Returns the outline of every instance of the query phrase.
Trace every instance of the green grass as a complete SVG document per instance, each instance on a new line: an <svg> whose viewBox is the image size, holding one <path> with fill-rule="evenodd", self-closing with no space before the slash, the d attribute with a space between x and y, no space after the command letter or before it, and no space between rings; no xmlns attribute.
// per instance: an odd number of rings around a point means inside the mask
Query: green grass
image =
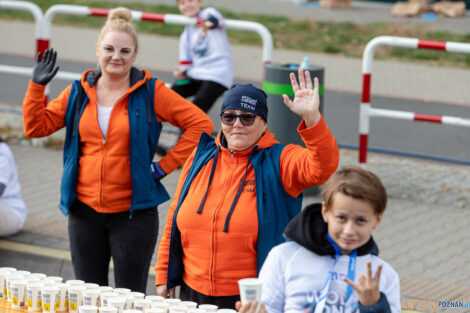
<svg viewBox="0 0 470 313"><path fill-rule="evenodd" d="M325 22L310 20L294 20L280 16L237 13L221 9L221 13L230 19L255 21L265 25L270 31L274 40L275 49L292 49L313 52L337 54L354 57L361 57L365 46L373 37L384 35L410 37L430 40L464 42L470 42L470 33L464 34L456 34L444 31L431 31L424 26L420 26L404 24L382 23L364 24ZM428 64L470 68L470 55L458 53L448 53L437 51L381 47L375 54L377 59L389 59L418 62L424 62ZM52 5L65 3L95 7L109 8L126 5L131 9L159 13L179 13L177 6L156 5L137 3L125 4L115 1L75 0L68 1L58 0L33 0L44 12ZM166 25L157 23L137 22L138 27L141 32L172 36L179 36L183 29L183 26ZM54 24L61 24L92 27L101 27L104 22L104 18L96 18L59 15L54 20ZM228 30L231 44L238 44L261 45L261 38L255 33ZM20 11L0 10L0 19L23 20L32 20L31 15Z"/></svg>

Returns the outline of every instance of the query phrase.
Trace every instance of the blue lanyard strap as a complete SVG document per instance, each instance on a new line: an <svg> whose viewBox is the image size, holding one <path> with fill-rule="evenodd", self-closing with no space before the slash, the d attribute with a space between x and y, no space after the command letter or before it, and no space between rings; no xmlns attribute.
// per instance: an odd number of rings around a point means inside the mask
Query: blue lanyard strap
<svg viewBox="0 0 470 313"><path fill-rule="evenodd" d="M355 277L356 260L357 256L357 249L352 251L349 257L348 275L347 276L349 280L354 281ZM341 255L341 252L339 247L332 239L328 232L327 234L327 239L331 244L333 247L335 251L335 259L334 266L336 265L337 261ZM348 285L347 289L345 302L347 302L351 296L353 292L353 288L349 285ZM328 281L330 278L329 276Z"/></svg>

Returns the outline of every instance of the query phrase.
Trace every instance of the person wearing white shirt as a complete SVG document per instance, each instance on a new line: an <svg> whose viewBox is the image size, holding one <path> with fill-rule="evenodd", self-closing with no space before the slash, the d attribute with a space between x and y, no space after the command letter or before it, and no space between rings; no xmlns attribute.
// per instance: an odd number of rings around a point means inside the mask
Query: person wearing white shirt
<svg viewBox="0 0 470 313"><path fill-rule="evenodd" d="M23 227L27 214L27 210L24 202L21 196L17 170L13 155L7 144L0 138L0 236L8 236L19 232Z"/></svg>

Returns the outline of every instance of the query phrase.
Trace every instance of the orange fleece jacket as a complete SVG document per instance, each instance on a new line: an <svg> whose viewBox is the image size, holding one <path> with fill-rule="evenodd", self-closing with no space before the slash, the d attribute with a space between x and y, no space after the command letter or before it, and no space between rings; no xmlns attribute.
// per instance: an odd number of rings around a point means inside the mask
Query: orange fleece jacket
<svg viewBox="0 0 470 313"><path fill-rule="evenodd" d="M115 213L129 210L132 193L132 186L130 168L129 140L130 134L128 115L128 108L129 95L152 77L147 70L140 70L145 74L144 78L129 87L125 93L115 104L111 114L107 134L104 138L98 123L96 85L91 87L85 79L86 75L94 70L88 70L82 76L81 83L89 99L80 120L79 128L80 140L79 173L77 188L77 198L97 211L104 213ZM210 133L213 129L213 125L209 117L200 109L165 86L163 82L157 80L155 86L155 97L154 101L157 120L161 122L166 121L182 129L184 133L174 148L158 162L167 175L183 163L197 144L200 134L204 131ZM41 137L49 135L65 126L65 114L71 86L67 87L57 98L51 101L44 107L44 94L45 86L39 85L31 81L23 102L24 127L26 136L31 137Z"/></svg>
<svg viewBox="0 0 470 313"><path fill-rule="evenodd" d="M196 213L208 184L213 160L209 161L196 176L177 216L177 226L181 233L184 270L183 279L188 286L203 294L211 296L227 296L239 294L237 281L242 278L257 276L257 259L258 219L256 205L256 190L254 169L249 162L245 184L230 220L229 232L224 233L223 229L226 217L243 177L251 150L232 153L222 146L219 158L201 215ZM313 127L305 129L305 122L301 123L298 130L307 148L296 145L288 145L283 149L280 159L280 171L282 183L287 192L294 197L299 196L304 189L324 183L337 168L339 157L336 141L322 119ZM185 164L179 180L175 196L170 206L159 249L156 267L156 285L166 284L169 252L169 243L173 217L185 179L191 166L194 156L195 150ZM269 147L276 143L274 136L268 130L258 143L260 149ZM220 144L220 134L215 143Z"/></svg>

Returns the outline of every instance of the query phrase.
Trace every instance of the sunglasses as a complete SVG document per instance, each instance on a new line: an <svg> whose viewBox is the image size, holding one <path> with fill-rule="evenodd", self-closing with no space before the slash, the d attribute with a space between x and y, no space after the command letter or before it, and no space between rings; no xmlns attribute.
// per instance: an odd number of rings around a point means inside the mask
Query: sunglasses
<svg viewBox="0 0 470 313"><path fill-rule="evenodd" d="M131 57L133 53L134 49L133 47L122 47L118 50L117 50L119 57L124 58L122 59L127 59ZM116 50L114 46L107 44L103 45L101 47L103 51L106 56L114 56Z"/></svg>
<svg viewBox="0 0 470 313"><path fill-rule="evenodd" d="M256 114L248 113L239 114L229 113L222 113L221 116L222 123L231 126L235 124L237 117L240 121L243 126L249 126L253 125L257 115Z"/></svg>

